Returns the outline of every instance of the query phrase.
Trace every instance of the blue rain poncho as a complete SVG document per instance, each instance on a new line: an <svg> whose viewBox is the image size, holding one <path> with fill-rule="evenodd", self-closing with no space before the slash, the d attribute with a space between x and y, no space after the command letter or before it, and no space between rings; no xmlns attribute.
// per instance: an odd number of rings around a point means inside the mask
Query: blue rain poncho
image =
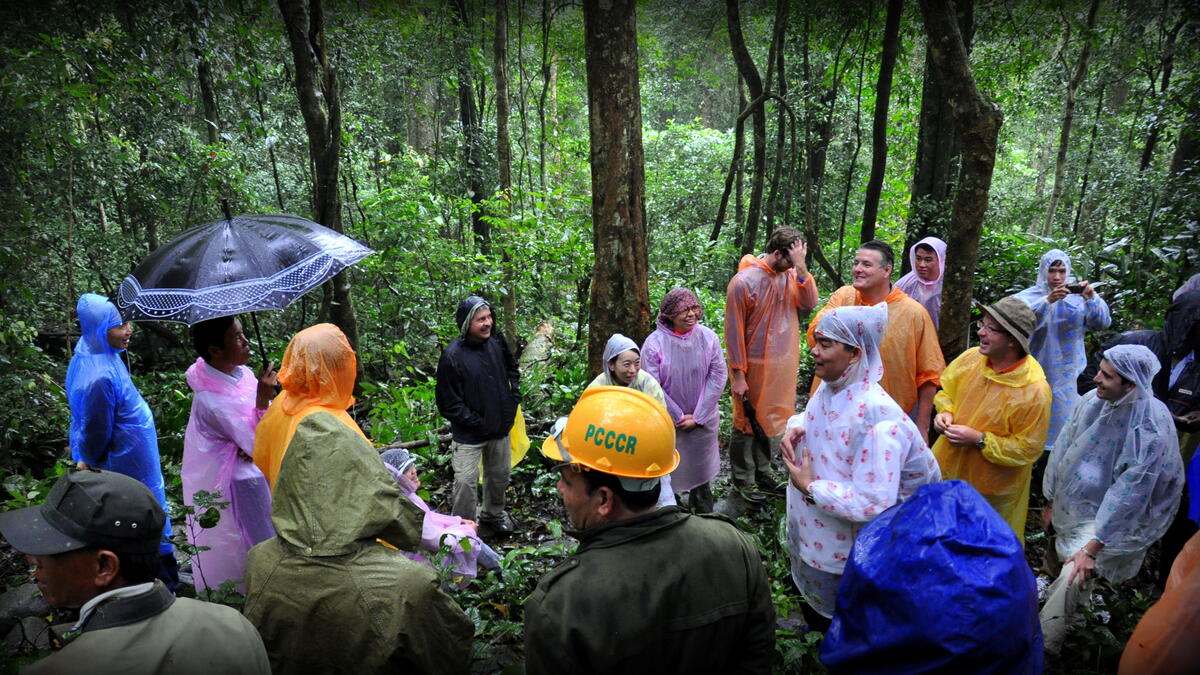
<svg viewBox="0 0 1200 675"><path fill-rule="evenodd" d="M1008 525L971 486L961 480L927 484L901 505L888 510L860 530L838 590L836 611L820 650L821 663L832 673L1042 673L1043 645L1038 616L1036 586L1021 544Z"/></svg>
<svg viewBox="0 0 1200 675"><path fill-rule="evenodd" d="M1053 448L1043 481L1043 491L1047 502L1053 502L1053 524L1057 535L1056 548L1060 559L1066 560L1093 537L1105 545L1096 558L1097 573L1114 583L1132 578L1139 570L1147 549L1165 533L1178 508L1183 484L1183 467L1172 417L1165 404L1153 397L1151 383L1160 366L1157 357L1142 345L1120 345L1105 351L1104 358L1125 378L1135 383L1134 389L1115 402L1101 400L1093 390L1082 398Z"/></svg>
<svg viewBox="0 0 1200 675"><path fill-rule="evenodd" d="M1048 270L1053 263L1061 262L1065 265L1067 283L1075 282L1069 257L1061 250L1053 249L1044 254L1039 262L1037 283L1016 295L1032 308L1039 322L1029 341L1031 353L1042 367L1053 392L1050 426L1046 446L1049 451L1078 400L1077 378L1087 365L1084 341L1084 332L1105 329L1112 323L1107 303L1097 293L1090 299L1086 299L1080 294L1069 294L1054 303L1046 302L1050 289L1047 279Z"/></svg>
<svg viewBox="0 0 1200 675"><path fill-rule="evenodd" d="M109 345L106 334L109 329L124 323L115 306L101 295L88 293L80 297L77 306L81 335L67 371L66 388L70 410L70 442L73 460L97 468L114 471L134 478L148 486L166 512L167 507L154 418L147 404L136 388L118 350ZM160 553L169 554L173 549L169 542L171 527L169 517L164 524L164 541L160 543Z"/></svg>

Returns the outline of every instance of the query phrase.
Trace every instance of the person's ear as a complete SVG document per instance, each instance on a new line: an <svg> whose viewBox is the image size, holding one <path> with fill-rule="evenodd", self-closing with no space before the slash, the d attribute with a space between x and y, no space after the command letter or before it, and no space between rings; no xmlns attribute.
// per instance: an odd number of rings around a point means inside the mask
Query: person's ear
<svg viewBox="0 0 1200 675"><path fill-rule="evenodd" d="M602 518L606 518L614 512L615 508L615 496L611 488L602 486L597 488L593 496L595 498L594 507L596 514Z"/></svg>
<svg viewBox="0 0 1200 675"><path fill-rule="evenodd" d="M853 353L850 359L849 364L851 365L855 364L861 360L863 354L863 350L857 346L852 348Z"/></svg>
<svg viewBox="0 0 1200 675"><path fill-rule="evenodd" d="M116 554L111 551L105 550L99 550L96 554L96 563L94 583L97 588L106 588L113 584L120 575L120 561Z"/></svg>

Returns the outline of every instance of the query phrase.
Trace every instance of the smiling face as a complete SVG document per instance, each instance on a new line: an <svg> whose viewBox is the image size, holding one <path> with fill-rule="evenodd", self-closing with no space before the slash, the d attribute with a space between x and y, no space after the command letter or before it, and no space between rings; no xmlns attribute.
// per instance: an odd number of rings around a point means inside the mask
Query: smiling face
<svg viewBox="0 0 1200 675"><path fill-rule="evenodd" d="M250 343L244 334L240 320L234 319L233 323L227 328L224 334L221 347L209 347L211 357L207 360L214 368L225 370L244 365L249 362L251 355Z"/></svg>
<svg viewBox="0 0 1200 675"><path fill-rule="evenodd" d="M861 358L861 350L818 334L815 337L815 344L811 350L817 377L827 382L834 382L845 373L846 369Z"/></svg>
<svg viewBox="0 0 1200 675"><path fill-rule="evenodd" d="M619 354L609 361L609 365L613 378L623 386L628 386L633 383L640 369L640 357L637 350L630 349Z"/></svg>
<svg viewBox="0 0 1200 675"><path fill-rule="evenodd" d="M978 323L977 334L980 340L979 352L994 359L1002 359L1006 358L1010 350L1014 349L1015 340L1011 336L995 319L985 313Z"/></svg>
<svg viewBox="0 0 1200 675"><path fill-rule="evenodd" d="M889 286L892 267L884 264L882 255L879 251L871 249L861 249L856 252L852 274L854 288L861 293L884 290Z"/></svg>
<svg viewBox="0 0 1200 675"><path fill-rule="evenodd" d="M133 330L132 323L127 322L109 328L106 334L106 340L110 347L117 350L123 350L128 348L130 340Z"/></svg>
<svg viewBox="0 0 1200 675"><path fill-rule="evenodd" d="M474 315L468 327L467 336L476 341L485 341L490 338L494 323L493 313L489 307L481 307Z"/></svg>
<svg viewBox="0 0 1200 675"><path fill-rule="evenodd" d="M699 315L699 307L691 307L670 317L673 331L682 334L691 331L695 326L698 321Z"/></svg>
<svg viewBox="0 0 1200 675"><path fill-rule="evenodd" d="M1102 359L1099 369L1093 380L1096 385L1097 397L1105 401L1114 402L1120 400L1136 386L1131 382L1127 382L1113 367L1106 359Z"/></svg>
<svg viewBox="0 0 1200 675"><path fill-rule="evenodd" d="M1051 264L1047 271L1047 282L1050 288L1054 289L1065 285L1067 276L1066 267L1062 262L1056 262Z"/></svg>
<svg viewBox="0 0 1200 675"><path fill-rule="evenodd" d="M933 249L927 246L918 246L915 252L915 270L919 278L924 281L931 282L936 280L939 276L941 271L939 262L936 254Z"/></svg>

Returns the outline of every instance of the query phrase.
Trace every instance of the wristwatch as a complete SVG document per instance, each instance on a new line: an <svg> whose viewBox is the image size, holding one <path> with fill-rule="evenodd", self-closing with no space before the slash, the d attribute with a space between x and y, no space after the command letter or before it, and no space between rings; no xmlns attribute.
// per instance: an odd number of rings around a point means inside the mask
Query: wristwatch
<svg viewBox="0 0 1200 675"><path fill-rule="evenodd" d="M985 448L986 442L986 432L981 432L981 436L979 440L975 443L975 447L981 450Z"/></svg>

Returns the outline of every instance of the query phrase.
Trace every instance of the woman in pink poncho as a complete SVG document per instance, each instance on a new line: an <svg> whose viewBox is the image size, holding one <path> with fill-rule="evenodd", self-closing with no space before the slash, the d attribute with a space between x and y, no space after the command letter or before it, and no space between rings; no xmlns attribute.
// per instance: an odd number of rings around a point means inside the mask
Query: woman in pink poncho
<svg viewBox="0 0 1200 675"><path fill-rule="evenodd" d="M681 457L680 464L671 475L674 491L689 493L689 507L705 512L712 511L713 497L709 483L719 470L718 432L720 419L718 403L726 384L727 370L720 340L713 330L699 324L702 309L695 295L685 288L675 288L666 294L662 301L655 331L645 340L641 355L643 368L661 384L667 409L676 426L676 445Z"/></svg>
<svg viewBox="0 0 1200 675"><path fill-rule="evenodd" d="M268 363L258 378L245 365L250 359L250 346L236 317L225 317L200 323L193 328L193 343L200 358L186 370L187 383L195 393L184 441L182 479L185 504L197 511L187 517L187 537L194 546L209 548L195 554L192 559L194 584L197 590L216 589L225 581L236 580L238 592L245 592L243 580L247 553L252 546L273 536L270 485L252 460L256 427L274 394L275 374ZM214 494L216 502L227 502L214 526L206 528L205 508L196 506L194 496L202 490Z"/></svg>
<svg viewBox="0 0 1200 675"><path fill-rule="evenodd" d="M458 516L435 513L415 491L421 486L416 470L415 459L406 449L391 449L380 456L405 496L425 513L420 548L429 553L436 553L444 543L450 548L445 562L455 573L469 579L477 576L477 567L482 566L486 569L498 569L498 554L478 538L476 523ZM428 557L420 552L403 552L409 559L432 565ZM469 540L468 548L462 545L463 538Z"/></svg>

